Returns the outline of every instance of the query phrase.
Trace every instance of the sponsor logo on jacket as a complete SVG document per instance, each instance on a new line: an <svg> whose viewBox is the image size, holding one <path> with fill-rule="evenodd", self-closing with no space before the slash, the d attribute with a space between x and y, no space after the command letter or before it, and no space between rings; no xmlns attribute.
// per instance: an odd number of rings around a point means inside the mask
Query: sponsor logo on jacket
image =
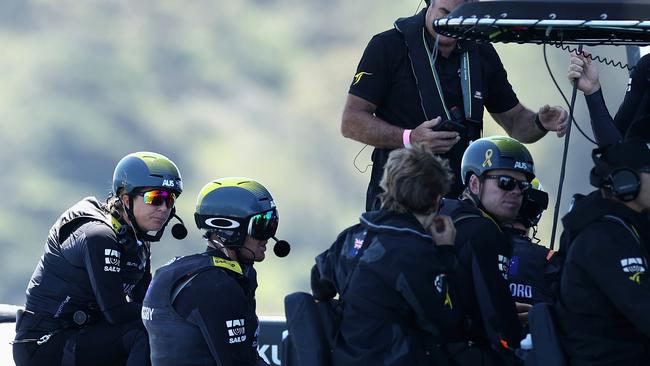
<svg viewBox="0 0 650 366"><path fill-rule="evenodd" d="M623 272L632 274L628 278L635 283L640 284L641 280L641 275L646 272L646 268L647 266L644 258L638 257L633 257L631 258L625 258L620 261Z"/></svg>
<svg viewBox="0 0 650 366"><path fill-rule="evenodd" d="M246 339L245 329L244 325L245 321L244 319L235 319L233 320L227 320L226 322L227 330L229 338L229 343L231 344L244 342Z"/></svg>
<svg viewBox="0 0 650 366"><path fill-rule="evenodd" d="M120 272L120 259L121 253L118 251L110 249L105 249L105 262L104 271L109 272Z"/></svg>
<svg viewBox="0 0 650 366"><path fill-rule="evenodd" d="M147 320L149 321L153 320L153 314L155 309L143 306L141 310L141 317L143 320Z"/></svg>

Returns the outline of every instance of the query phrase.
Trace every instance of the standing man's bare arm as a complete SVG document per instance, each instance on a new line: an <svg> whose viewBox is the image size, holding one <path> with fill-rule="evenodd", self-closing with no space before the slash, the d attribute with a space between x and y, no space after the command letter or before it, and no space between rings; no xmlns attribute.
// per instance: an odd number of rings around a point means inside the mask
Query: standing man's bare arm
<svg viewBox="0 0 650 366"><path fill-rule="evenodd" d="M392 125L374 115L376 105L354 95L348 94L342 117L341 132L344 137L353 139L360 142L381 148L398 148L403 147L403 134L405 129ZM410 132L410 143L427 143L435 153L446 153L460 138L457 132L439 131L432 130L442 120L438 117L429 121L425 121Z"/></svg>
<svg viewBox="0 0 650 366"><path fill-rule="evenodd" d="M402 137L404 129L390 124L379 118L374 115L377 106L361 98L351 94L348 94L342 117L341 132L343 136L366 144L381 148L398 148L403 146Z"/></svg>
<svg viewBox="0 0 650 366"><path fill-rule="evenodd" d="M545 136L548 131L555 131L558 137L563 137L566 132L567 122L567 112L562 108L557 106L551 107L547 105L541 107L537 114L520 103L511 109L502 113L495 113L491 114L495 121L504 128L508 135L524 143L530 143L535 142ZM536 121L537 116L539 116L539 121L545 130L541 128Z"/></svg>

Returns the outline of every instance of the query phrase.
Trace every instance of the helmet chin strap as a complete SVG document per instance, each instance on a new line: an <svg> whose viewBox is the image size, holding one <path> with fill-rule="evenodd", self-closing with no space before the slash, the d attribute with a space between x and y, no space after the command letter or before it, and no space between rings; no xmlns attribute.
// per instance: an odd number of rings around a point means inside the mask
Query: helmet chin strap
<svg viewBox="0 0 650 366"><path fill-rule="evenodd" d="M244 264L252 264L255 262L256 256L254 251L242 245L236 244L232 244L228 245L212 239L207 237L208 242L212 244L215 249L224 249L222 250L230 259L230 254L226 251L230 250L234 251L237 256L237 261ZM248 250L253 256L253 260L245 260L241 254L242 249Z"/></svg>
<svg viewBox="0 0 650 366"><path fill-rule="evenodd" d="M481 210L485 212L490 213L484 206L478 194L473 193L471 189L468 184L467 191L467 193L469 196L474 202L477 207ZM474 176L478 179L480 183L482 180L481 178L475 175ZM482 183L479 187L479 194L480 194Z"/></svg>
<svg viewBox="0 0 650 366"><path fill-rule="evenodd" d="M128 205L124 205L124 202L122 205L123 210L127 217L126 223L130 226L133 231L136 241L141 242L138 234L142 232L141 231L138 225L136 220L132 209L133 203L132 196L127 194L128 200Z"/></svg>

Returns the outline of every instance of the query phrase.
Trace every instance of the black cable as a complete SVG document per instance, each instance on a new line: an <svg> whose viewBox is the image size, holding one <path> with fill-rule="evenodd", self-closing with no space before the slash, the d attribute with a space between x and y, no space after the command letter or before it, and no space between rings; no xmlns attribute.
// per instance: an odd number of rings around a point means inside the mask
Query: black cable
<svg viewBox="0 0 650 366"><path fill-rule="evenodd" d="M557 221L559 213L563 184L565 176L567 156L568 156L568 149L570 141L571 129L576 98L577 96L577 89L578 83L576 82L573 86L571 103L569 107L569 119L567 123L567 131L565 136L563 156L561 168L560 178L558 186L558 191L555 205L550 245L550 249L553 250L557 226ZM582 45L579 44L578 51L582 53Z"/></svg>
<svg viewBox="0 0 650 366"><path fill-rule="evenodd" d="M571 105L570 104L558 83L550 67L547 56L546 49L546 43L543 46L543 54L545 63L548 73L557 89L560 94L566 103L567 107L571 109ZM571 114L571 120L582 135L590 142L595 145L597 145L596 141L588 136L582 129L577 122L573 117L573 114Z"/></svg>
<svg viewBox="0 0 650 366"><path fill-rule="evenodd" d="M572 47L561 43L551 43L554 47L570 52L568 53L574 52L579 54L582 53L586 57L590 59L606 65L622 69L623 70L627 69L630 72L634 70L636 66L629 66L629 64L619 61L611 60L605 57L589 55L585 54L581 52L576 52L579 48Z"/></svg>
<svg viewBox="0 0 650 366"><path fill-rule="evenodd" d="M363 174L367 172L368 168L373 166L373 164L371 163L366 165L366 166L363 170L358 166L356 162L358 158L365 148L369 146L368 144L365 144L359 151L356 155L353 160L353 164L356 169L361 173Z"/></svg>

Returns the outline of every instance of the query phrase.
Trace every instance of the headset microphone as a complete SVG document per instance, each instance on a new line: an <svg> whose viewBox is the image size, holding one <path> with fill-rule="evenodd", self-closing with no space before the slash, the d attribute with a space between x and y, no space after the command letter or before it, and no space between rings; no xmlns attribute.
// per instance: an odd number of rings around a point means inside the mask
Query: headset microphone
<svg viewBox="0 0 650 366"><path fill-rule="evenodd" d="M275 236L271 237L277 242L274 244L273 251L276 256L281 258L285 257L289 254L290 250L290 245L287 241L283 240L278 240Z"/></svg>
<svg viewBox="0 0 650 366"><path fill-rule="evenodd" d="M179 216L174 213L174 217L180 222L173 225L171 232L173 237L178 240L182 240L183 239L187 236L188 232L182 220Z"/></svg>

